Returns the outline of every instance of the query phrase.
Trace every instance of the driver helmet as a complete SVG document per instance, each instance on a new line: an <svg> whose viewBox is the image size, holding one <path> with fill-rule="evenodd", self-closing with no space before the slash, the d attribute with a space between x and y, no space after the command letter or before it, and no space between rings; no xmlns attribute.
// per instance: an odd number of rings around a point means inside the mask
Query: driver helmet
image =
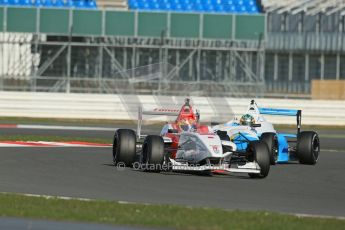
<svg viewBox="0 0 345 230"><path fill-rule="evenodd" d="M240 124L243 125L252 126L250 125L255 124L255 120L253 116L249 114L246 114L242 116L240 120Z"/></svg>
<svg viewBox="0 0 345 230"><path fill-rule="evenodd" d="M190 123L187 119L182 119L179 123L179 128L180 126L181 130L185 131L189 131L191 128L192 127Z"/></svg>
<svg viewBox="0 0 345 230"><path fill-rule="evenodd" d="M190 113L190 108L191 107L187 106L185 107L183 112L186 113Z"/></svg>

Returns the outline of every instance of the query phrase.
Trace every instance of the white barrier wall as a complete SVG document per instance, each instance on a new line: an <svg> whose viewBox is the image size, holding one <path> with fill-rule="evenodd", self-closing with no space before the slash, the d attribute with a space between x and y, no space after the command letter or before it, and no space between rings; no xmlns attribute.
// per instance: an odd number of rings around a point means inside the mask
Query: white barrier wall
<svg viewBox="0 0 345 230"><path fill-rule="evenodd" d="M0 116L21 117L52 118L102 119L111 119L132 120L137 118L137 113L140 103L146 108L162 107L169 108L175 108L183 103L183 98L170 96L124 95L84 94L44 93L16 92L0 92ZM259 107L298 109L302 109L302 124L325 125L345 125L345 101L305 100L275 99L255 99ZM244 113L251 99L247 98L219 98L197 97L191 97L194 107L201 111L201 121L220 121L229 120L235 115L239 116ZM296 124L296 117L267 116L268 119L274 123L287 124Z"/></svg>

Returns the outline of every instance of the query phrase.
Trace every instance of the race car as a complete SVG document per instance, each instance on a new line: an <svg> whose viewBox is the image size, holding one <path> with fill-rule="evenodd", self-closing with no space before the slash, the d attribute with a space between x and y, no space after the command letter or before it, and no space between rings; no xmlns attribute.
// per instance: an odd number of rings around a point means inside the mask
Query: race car
<svg viewBox="0 0 345 230"><path fill-rule="evenodd" d="M162 171L200 171L210 173L220 171L230 173L248 173L251 178L263 178L268 175L270 167L269 153L266 145L262 140L249 141L247 149L238 150L233 142L220 139L219 135L215 134L212 129L208 126L200 124L200 115L198 111L194 111L189 99L186 99L184 105L179 109L156 109L145 111L141 106L139 111L137 132L129 129L119 129L115 131L113 146L113 161L115 165L123 163L127 166L139 166L140 170L159 172ZM153 115L176 116L175 121L164 125L159 135L141 135L141 128L143 119L143 115Z"/></svg>
<svg viewBox="0 0 345 230"><path fill-rule="evenodd" d="M300 110L277 109L271 108L259 108L254 100L252 100L245 114L239 120L236 118L224 124L212 126L215 132L224 131L227 135L221 139L225 139L227 138L235 143L238 149L246 148L246 144L248 141L261 140L266 143L269 149L270 159L270 163L273 165L277 163L286 163L292 161L298 161L302 164L314 165L318 161L320 149L320 142L318 134L314 131L301 131L301 121L302 111ZM295 116L296 116L297 126L297 134L278 133L273 127L272 123L268 122L263 115Z"/></svg>

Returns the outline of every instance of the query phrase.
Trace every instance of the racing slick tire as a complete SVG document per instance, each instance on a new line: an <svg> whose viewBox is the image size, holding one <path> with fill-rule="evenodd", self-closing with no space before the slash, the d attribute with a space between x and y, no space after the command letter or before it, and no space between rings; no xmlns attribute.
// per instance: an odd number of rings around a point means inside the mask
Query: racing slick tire
<svg viewBox="0 0 345 230"><path fill-rule="evenodd" d="M142 156L141 161L143 168L145 171L156 172L160 172L162 169L163 164L164 160L164 141L162 137L160 136L154 135L150 135L145 138L145 139L142 150Z"/></svg>
<svg viewBox="0 0 345 230"><path fill-rule="evenodd" d="M260 167L260 172L259 174L255 173L249 173L250 178L264 178L268 175L270 168L270 158L269 151L266 144L262 141L258 140L260 141L254 141L249 143L247 150L247 151L249 155L249 160L257 162L257 163Z"/></svg>
<svg viewBox="0 0 345 230"><path fill-rule="evenodd" d="M259 139L266 143L269 151L270 159L270 163L271 165L275 165L277 161L278 157L278 141L276 133L268 132L267 133L263 133Z"/></svg>
<svg viewBox="0 0 345 230"><path fill-rule="evenodd" d="M117 129L115 133L113 141L113 161L116 166L119 164L123 164L127 167L132 167L133 164L135 160L136 154L136 135L134 131L129 129Z"/></svg>
<svg viewBox="0 0 345 230"><path fill-rule="evenodd" d="M320 143L319 138L317 133L313 131L303 131L298 135L297 140L297 144L296 148L297 152L297 157L299 158L299 162L302 164L315 165L319 157L320 147Z"/></svg>

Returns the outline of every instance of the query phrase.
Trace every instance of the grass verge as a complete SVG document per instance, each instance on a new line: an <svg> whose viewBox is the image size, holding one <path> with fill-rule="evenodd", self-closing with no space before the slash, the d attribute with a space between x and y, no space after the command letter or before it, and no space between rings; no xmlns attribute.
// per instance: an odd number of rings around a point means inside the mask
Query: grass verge
<svg viewBox="0 0 345 230"><path fill-rule="evenodd" d="M56 198L30 197L21 195L9 194L0 194L0 216L33 218L42 219L100 223L107 224L137 226L154 227L163 227L179 229L213 229L217 230L226 229L263 229L267 230L274 229L310 229L314 230L321 229L342 229L345 225L345 221L337 219L323 218L298 217L291 215L263 212L228 211L219 209L203 208L192 208L170 205L121 204L116 202L106 201L93 201L67 200Z"/></svg>

